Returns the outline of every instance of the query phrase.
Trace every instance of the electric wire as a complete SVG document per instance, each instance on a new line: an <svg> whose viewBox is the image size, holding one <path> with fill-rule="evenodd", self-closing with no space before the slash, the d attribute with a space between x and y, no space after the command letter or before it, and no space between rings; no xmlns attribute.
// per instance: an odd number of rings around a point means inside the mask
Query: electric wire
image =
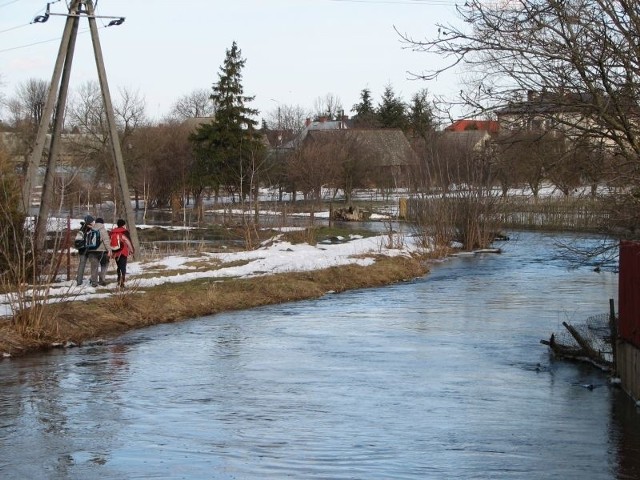
<svg viewBox="0 0 640 480"><path fill-rule="evenodd" d="M456 3L451 0L327 0L332 2L339 3L377 4L385 4L412 5L416 6L423 5L453 5ZM55 41L59 41L61 37L50 39L3 49L0 49L0 53L3 53ZM31 23L16 26L0 31L0 34L6 33L33 24ZM0 8L15 3L21 0L11 0L0 5ZM47 3L50 5L61 2L63 0L55 0ZM101 21L102 25L98 28L106 28L110 25L108 25ZM96 0L94 6L94 10L97 10L98 0ZM78 33L85 33L89 30L87 30ZM69 2L65 2L68 6Z"/></svg>
<svg viewBox="0 0 640 480"><path fill-rule="evenodd" d="M0 8L2 8L17 2L21 0L12 0L5 3L0 4Z"/></svg>
<svg viewBox="0 0 640 480"><path fill-rule="evenodd" d="M15 30L21 28L31 25L28 23L26 24L20 25L3 30L0 30L0 34Z"/></svg>
<svg viewBox="0 0 640 480"><path fill-rule="evenodd" d="M0 54L3 53L30 47L42 44L53 42L58 42L62 39L61 35L60 37L53 38L36 42L31 43L17 46L4 49L0 49ZM78 31L78 35L86 34L90 32L89 28ZM102 29L107 28L106 26L98 26L98 29Z"/></svg>
<svg viewBox="0 0 640 480"><path fill-rule="evenodd" d="M3 30L0 30L0 34L6 33L15 30L26 27L34 23L33 21L27 23L7 28ZM4 7L17 2L21 0L12 0L8 2L3 4L0 4L0 8ZM34 18L42 12L44 11L44 7L37 11L32 17L33 18ZM60 1L61 0L56 0L53 2L49 2L52 3L56 3Z"/></svg>
<svg viewBox="0 0 640 480"><path fill-rule="evenodd" d="M27 48L34 46L48 43L53 42L60 41L62 37L57 37L49 39L33 42L26 44L0 49L0 53L3 53L16 50ZM15 26L0 31L0 34L6 33L15 30L34 24L30 21L29 23ZM20 1L21 0L12 0L8 2L0 5L0 7L6 6L13 3ZM84 34L88 33L91 29L87 28L82 30L79 30L78 34ZM63 0L56 0L48 2L49 6L53 4L61 2ZM102 25L97 27L101 29L108 27L101 21ZM39 11L40 14L44 9L44 8ZM66 2L68 6L68 2Z"/></svg>

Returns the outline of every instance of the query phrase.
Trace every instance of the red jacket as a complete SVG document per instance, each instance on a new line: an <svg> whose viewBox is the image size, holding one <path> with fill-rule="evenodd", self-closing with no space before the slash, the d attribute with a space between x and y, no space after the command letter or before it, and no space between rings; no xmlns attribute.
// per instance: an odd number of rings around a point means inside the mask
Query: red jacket
<svg viewBox="0 0 640 480"><path fill-rule="evenodd" d="M133 246L130 238L130 234L126 227L117 227L112 229L110 233L111 244L113 249L114 242L114 238L119 235L121 247L119 250L115 250L112 255L115 259L121 255L128 256L133 254L134 252Z"/></svg>

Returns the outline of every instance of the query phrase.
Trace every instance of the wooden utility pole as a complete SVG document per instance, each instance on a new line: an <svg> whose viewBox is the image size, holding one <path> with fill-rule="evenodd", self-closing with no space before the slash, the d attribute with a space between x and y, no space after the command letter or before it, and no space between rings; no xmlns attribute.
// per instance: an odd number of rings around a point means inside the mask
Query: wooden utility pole
<svg viewBox="0 0 640 480"><path fill-rule="evenodd" d="M115 117L108 84L95 17L94 5L92 0L86 0L86 5L89 13L88 17L97 69L105 108L110 137L117 184L121 199L121 204L124 209L124 215L131 237L135 252L139 252L139 240L135 224L135 218L130 195L126 173L123 160L122 153L116 126ZM120 24L125 19L118 19L116 24Z"/></svg>
<svg viewBox="0 0 640 480"><path fill-rule="evenodd" d="M96 22L93 0L73 0L70 4L65 27L45 107L32 153L29 159L23 190L23 209L28 213L30 207L32 191L44 148L54 106L57 104L42 192L42 198L37 219L34 237L36 250L43 251L46 240L47 223L53 198L53 187L61 133L68 91L70 73L80 18L86 17L89 23L98 75L105 109L109 137L116 176L116 185L124 211L124 217L130 230L134 248L138 250L139 242L123 159L113 110ZM115 19L109 25L119 25L124 21L124 17L99 17ZM50 15L47 10L47 15L38 22L46 21Z"/></svg>

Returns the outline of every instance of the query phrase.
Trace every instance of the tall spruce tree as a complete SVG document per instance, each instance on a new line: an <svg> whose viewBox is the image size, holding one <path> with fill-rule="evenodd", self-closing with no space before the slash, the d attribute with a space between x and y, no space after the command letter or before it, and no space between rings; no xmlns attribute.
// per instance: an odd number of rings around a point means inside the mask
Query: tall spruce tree
<svg viewBox="0 0 640 480"><path fill-rule="evenodd" d="M399 128L403 130L406 130L408 124L407 115L407 108L405 104L395 93L392 86L390 84L385 87L377 113L382 128Z"/></svg>
<svg viewBox="0 0 640 480"><path fill-rule="evenodd" d="M256 188L255 179L256 166L261 163L265 151L257 128L258 122L252 118L258 114L258 110L245 106L255 98L244 95L241 73L246 61L241 56L241 51L234 40L230 49L226 50L226 56L218 74L218 82L213 85L211 98L217 107L215 117L212 122L200 125L190 139L194 147L196 163L192 171L194 189L212 187L217 191L221 187L226 188L231 193L238 193L242 199L249 193L251 187Z"/></svg>
<svg viewBox="0 0 640 480"><path fill-rule="evenodd" d="M360 128L374 128L378 127L380 123L376 112L373 103L371 92L368 88L364 88L361 92L360 97L360 102L352 107L352 111L354 111L356 115L353 119L354 126Z"/></svg>
<svg viewBox="0 0 640 480"><path fill-rule="evenodd" d="M428 101L428 91L424 89L418 92L412 97L409 109L408 121L410 133L413 138L426 138L429 132L434 131L434 119L433 112Z"/></svg>

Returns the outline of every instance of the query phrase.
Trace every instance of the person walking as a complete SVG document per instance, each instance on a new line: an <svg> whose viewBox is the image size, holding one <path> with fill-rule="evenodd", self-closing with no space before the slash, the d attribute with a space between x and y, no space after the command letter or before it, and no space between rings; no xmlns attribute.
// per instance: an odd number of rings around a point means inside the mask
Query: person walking
<svg viewBox="0 0 640 480"><path fill-rule="evenodd" d="M85 225L89 224L92 231L88 233L89 239L97 234L97 245L93 246L89 244L87 254L90 266L90 285L94 287L107 285L106 277L111 249L109 239L109 235L107 231L102 218L97 218L92 222L87 222L88 219L93 219L89 215L85 220Z"/></svg>
<svg viewBox="0 0 640 480"><path fill-rule="evenodd" d="M79 261L77 275L77 285L79 286L83 284L84 273L85 271L87 259L87 247L86 243L87 239L87 234L91 229L91 227L87 225L86 220L90 220L90 224L94 222L93 216L87 215L84 221L80 222L81 226L77 234L74 242L78 252L78 259Z"/></svg>
<svg viewBox="0 0 640 480"><path fill-rule="evenodd" d="M133 242L132 242L130 233L126 226L126 223L124 219L118 219L116 225L118 226L112 230L110 234L110 245L112 249L111 256L115 259L117 270L117 286L120 288L124 288L125 284L127 261L128 257L134 254Z"/></svg>

